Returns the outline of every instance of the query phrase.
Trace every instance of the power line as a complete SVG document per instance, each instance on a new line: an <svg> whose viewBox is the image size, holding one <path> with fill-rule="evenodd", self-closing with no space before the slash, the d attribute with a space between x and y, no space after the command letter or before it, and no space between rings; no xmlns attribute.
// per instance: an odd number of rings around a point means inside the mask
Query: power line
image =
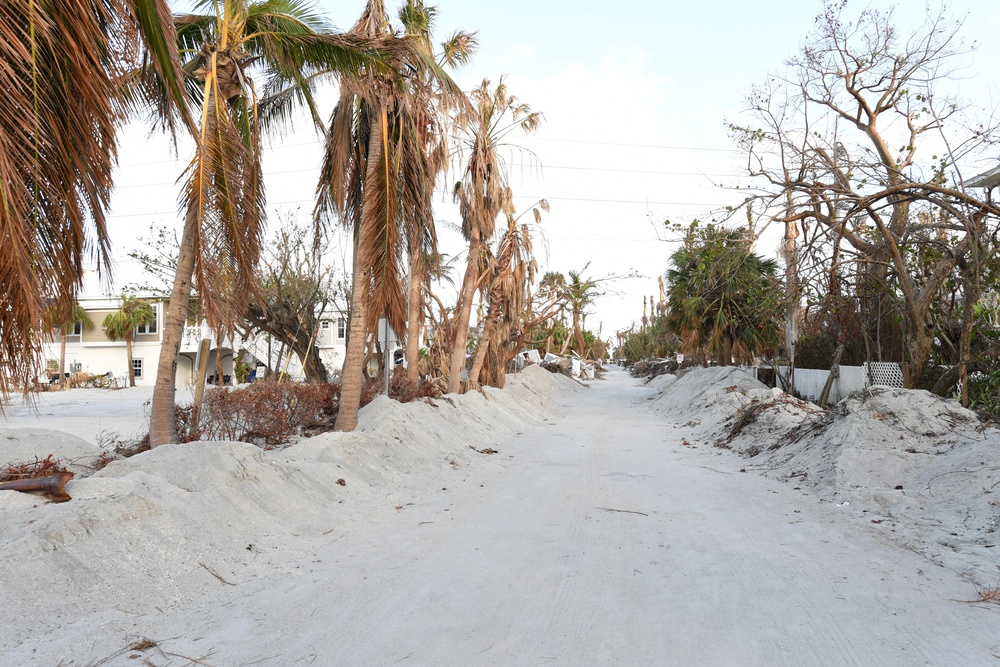
<svg viewBox="0 0 1000 667"><path fill-rule="evenodd" d="M728 148L715 148L636 143L610 142L562 138L539 137L528 135L523 138L524 140L575 144L612 146L651 149L708 152L740 154L739 150ZM268 146L262 150L270 152L290 148L309 146L321 146L324 142L323 138L307 141ZM183 161L181 157L172 159L120 165L119 168L128 168L161 164L179 164Z"/></svg>
<svg viewBox="0 0 1000 667"><path fill-rule="evenodd" d="M703 202L679 202L644 200L610 199L585 198L573 197L542 197L530 195L513 195L517 198L528 199L535 201L542 199L550 201L582 202L593 203L628 204L710 207L714 204ZM160 215L177 215L176 209L169 211L156 211L140 213L120 214L111 214L109 218L123 218L144 217ZM296 204L313 204L315 199L299 199L274 202L268 202L267 207Z"/></svg>
<svg viewBox="0 0 1000 667"><path fill-rule="evenodd" d="M740 151L732 149L718 148L708 148L664 145L593 141L589 140L550 138L528 135L524 139L539 141L547 141L565 143L570 143L613 146L671 150L680 150L714 152L722 152L739 153Z"/></svg>
<svg viewBox="0 0 1000 667"><path fill-rule="evenodd" d="M564 170L587 171L610 173L622 173L656 175L687 176L730 178L738 178L742 176L738 174L727 174L695 172L627 169L620 169L596 167L566 166L543 166L543 170ZM307 168L264 172L265 177L302 173L317 172L319 167ZM176 181L145 183L115 186L117 190L147 187L155 187L171 185L175 185ZM511 165L515 166L527 166L525 165Z"/></svg>

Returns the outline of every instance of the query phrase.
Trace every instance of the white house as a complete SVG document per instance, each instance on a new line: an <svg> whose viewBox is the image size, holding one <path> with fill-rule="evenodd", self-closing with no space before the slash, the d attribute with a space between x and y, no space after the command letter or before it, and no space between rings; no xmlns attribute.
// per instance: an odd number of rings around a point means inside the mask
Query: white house
<svg viewBox="0 0 1000 667"><path fill-rule="evenodd" d="M107 315L119 309L121 300L117 298L80 296L77 301L87 312L94 326L86 327L78 322L66 338L66 373L82 372L98 375L110 374L115 377L128 378L126 345L124 341L112 341L108 339L101 325ZM233 347L231 341L223 340L221 347L207 326L186 326L177 363L176 381L178 386L184 386L194 382L196 363L202 340L208 339L209 358L208 373L213 375L217 366L217 358L221 355L224 375L233 375ZM138 295L150 302L156 317L153 323L139 326L134 333L132 342L133 366L137 385L152 386L155 382L156 370L162 343L162 323L167 301L161 298ZM43 357L45 368L39 377L58 373L61 339L58 333L44 346Z"/></svg>
<svg viewBox="0 0 1000 667"><path fill-rule="evenodd" d="M266 365L292 379L301 377L301 365L297 357L264 334L254 338L217 341L211 329L204 324L185 328L177 362L176 383L179 388L195 383L199 350L205 340L209 354L207 376L216 375L217 361L221 354L224 380L234 382L234 353L247 352L261 364ZM118 297L78 297L78 302L87 312L94 326L85 328L78 322L66 339L66 373L82 372L128 378L127 353L124 341L109 341L101 326L105 317L120 307ZM153 386L162 343L162 322L167 303L162 297L139 296L152 304L156 319L152 324L140 326L133 336L133 363L137 385ZM319 353L330 375L340 373L346 350L347 318L339 313L332 313L320 320L314 348L310 353ZM43 358L44 368L39 373L39 378L57 376L61 341L58 332L44 347Z"/></svg>

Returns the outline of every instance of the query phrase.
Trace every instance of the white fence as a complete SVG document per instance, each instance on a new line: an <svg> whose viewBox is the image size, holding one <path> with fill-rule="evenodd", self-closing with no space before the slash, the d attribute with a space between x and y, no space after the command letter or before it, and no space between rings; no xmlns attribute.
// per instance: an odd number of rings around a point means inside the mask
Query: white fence
<svg viewBox="0 0 1000 667"><path fill-rule="evenodd" d="M832 384L828 404L835 404L853 392L863 389L868 385L867 378L868 374L866 366L839 366L839 375ZM830 370L806 369L796 368L794 376L794 388L796 393L804 399L814 401L819 399L830 374ZM890 362L874 362L872 366L873 384L902 387L902 372L898 364ZM789 373L789 367L777 367L782 377L787 378Z"/></svg>

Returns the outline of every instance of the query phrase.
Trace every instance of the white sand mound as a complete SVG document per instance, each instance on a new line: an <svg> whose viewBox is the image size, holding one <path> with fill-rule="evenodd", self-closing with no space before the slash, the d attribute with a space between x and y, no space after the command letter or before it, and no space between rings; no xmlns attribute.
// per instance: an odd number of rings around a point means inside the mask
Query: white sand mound
<svg viewBox="0 0 1000 667"><path fill-rule="evenodd" d="M50 456L61 461L67 468L78 476L88 475L93 472L91 465L93 461L101 452L98 447L73 434L51 429L6 427L0 429L0 467L13 464L26 463L43 460Z"/></svg>
<svg viewBox="0 0 1000 667"><path fill-rule="evenodd" d="M769 477L794 480L797 485L811 488L835 502L847 504L879 525L886 524L889 535L926 555L936 562L949 565L984 586L996 583L995 550L1000 544L1000 444L1000 433L993 429L984 430L975 414L953 401L922 391L878 387L849 396L812 429L803 430L798 439L774 451L765 451L751 461Z"/></svg>
<svg viewBox="0 0 1000 667"><path fill-rule="evenodd" d="M660 391L653 399L651 408L685 429L686 436L730 448L749 459L745 468L813 491L878 526L885 526L885 537L919 551L936 563L947 564L985 587L995 584L997 556L994 552L1000 545L1000 431L984 430L975 414L956 403L924 391L877 387L853 394L828 412L776 390L766 390L740 370L726 368L694 370Z"/></svg>
<svg viewBox="0 0 1000 667"><path fill-rule="evenodd" d="M268 452L244 443L206 442L166 446L111 464L91 477L70 482L66 487L73 501L49 505L36 496L4 491L20 501L0 506L0 554L5 568L0 594L0 653L57 632L87 635L97 628L106 636L120 637L120 646L129 644L130 615L149 613L201 597L228 583L243 583L265 571L279 569L320 541L333 539L352 521L365 520L446 486L473 469L484 471L503 463L483 451L561 409L552 396L583 389L579 384L536 367L510 378L507 389L401 404L381 397L361 411L357 432L324 434L280 451ZM51 438L70 442L63 433Z"/></svg>
<svg viewBox="0 0 1000 667"><path fill-rule="evenodd" d="M722 444L737 451L755 453L770 446L784 435L804 422L813 419L820 411L809 403L791 397L778 390L768 388L741 369L732 367L693 368L674 382L662 382L662 389L653 397L651 409L678 425L686 427L693 438L713 444Z"/></svg>

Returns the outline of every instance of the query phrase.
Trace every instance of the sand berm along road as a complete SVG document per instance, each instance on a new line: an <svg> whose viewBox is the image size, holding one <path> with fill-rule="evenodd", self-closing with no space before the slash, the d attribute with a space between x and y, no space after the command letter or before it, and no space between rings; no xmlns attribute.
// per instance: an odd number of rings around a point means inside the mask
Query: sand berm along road
<svg viewBox="0 0 1000 667"><path fill-rule="evenodd" d="M505 465L476 471L440 491L368 524L351 524L307 560L244 586L222 586L214 603L166 611L155 623L156 637L170 637L170 652L218 665L1000 665L1000 627L995 609L952 601L969 596L970 584L916 554L889 543L843 508L757 475L740 472L740 459L707 443L682 444L684 429L646 410L652 392L617 368L587 390L561 397L565 413L496 446Z"/></svg>

